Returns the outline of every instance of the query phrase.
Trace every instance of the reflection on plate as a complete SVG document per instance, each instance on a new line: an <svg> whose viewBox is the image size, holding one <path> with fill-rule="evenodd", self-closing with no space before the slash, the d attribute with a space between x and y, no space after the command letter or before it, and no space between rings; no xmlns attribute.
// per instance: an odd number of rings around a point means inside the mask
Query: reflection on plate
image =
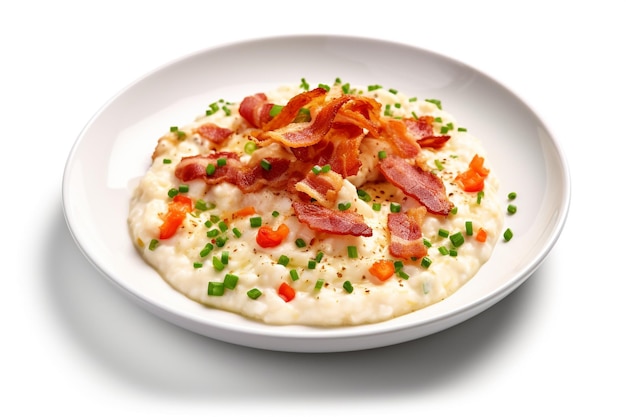
<svg viewBox="0 0 626 417"><path fill-rule="evenodd" d="M297 352L328 352L366 349L390 345L422 337L456 325L487 309L517 288L538 268L556 242L566 220L570 195L569 173L561 150L540 118L507 88L480 72L457 61L411 46L363 38L328 36L299 36L270 38L233 44L200 52L173 62L149 74L124 90L103 107L84 129L69 155L63 182L63 200L66 219L73 236L87 258L105 275L152 313L179 326L209 337L250 347ZM470 282L449 298L430 307L383 323L328 329L297 326L267 326L230 313L210 309L191 301L172 289L138 255L129 238L126 222L131 191L147 168L157 139L172 125L183 125L202 113L208 104L222 98L235 101L252 92L260 92L287 83L298 82L302 77L315 82L330 82L338 77L355 85L379 84L414 96L440 99L447 110L483 142L494 170L500 177L503 202L510 191L517 192L518 213L506 219L506 225L516 233L512 241L498 245L491 259Z"/></svg>

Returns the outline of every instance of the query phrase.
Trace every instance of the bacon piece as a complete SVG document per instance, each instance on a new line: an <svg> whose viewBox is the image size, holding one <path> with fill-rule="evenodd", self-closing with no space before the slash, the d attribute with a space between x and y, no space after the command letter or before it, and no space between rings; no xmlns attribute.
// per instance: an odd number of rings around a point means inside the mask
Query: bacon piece
<svg viewBox="0 0 626 417"><path fill-rule="evenodd" d="M243 118L254 127L260 128L271 119L270 112L274 104L269 102L267 96L263 93L258 93L253 95L245 97L240 104L239 108L239 112L242 117Z"/></svg>
<svg viewBox="0 0 626 417"><path fill-rule="evenodd" d="M327 92L324 88L317 88L315 89L298 94L290 99L288 103L282 108L280 112L269 121L263 125L263 130L273 130L284 127L292 122L296 117L301 109L312 101L317 99L324 98Z"/></svg>
<svg viewBox="0 0 626 417"><path fill-rule="evenodd" d="M263 141L271 139L284 144L286 146L293 148L309 146L319 143L330 129L333 121L338 111L350 98L349 96L341 96L332 100L321 109L315 116L311 122L305 123L294 123L275 130L262 132L258 134L257 139Z"/></svg>
<svg viewBox="0 0 626 417"><path fill-rule="evenodd" d="M260 163L252 161L248 164L242 164L237 154L226 152L218 152L210 155L186 157L182 159L175 169L175 176L182 181L189 181L202 178L209 186L225 182L235 185L246 193L257 191L265 187L277 190L284 189L288 184L290 177L290 160L274 157L267 157L263 159L271 165L271 169L265 169ZM206 169L209 164L214 164L215 170L213 174L208 175ZM219 166L216 161L221 158L226 158L226 164Z"/></svg>
<svg viewBox="0 0 626 417"><path fill-rule="evenodd" d="M314 203L309 203L294 201L292 206L299 221L308 225L312 230L339 235L348 235L369 237L373 235L373 231L365 222L362 216L355 212L330 209Z"/></svg>
<svg viewBox="0 0 626 417"><path fill-rule="evenodd" d="M385 118L382 127L381 138L387 141L394 149L397 154L404 158L409 158L417 156L421 148L415 137L408 132L406 124L401 120L389 118Z"/></svg>
<svg viewBox="0 0 626 417"><path fill-rule="evenodd" d="M334 205L338 193L341 189L343 185L343 179L341 175L333 171L316 174L310 171L309 171L303 179L295 184L295 189L300 192L304 193L311 198L315 199L320 204L329 208Z"/></svg>
<svg viewBox="0 0 626 417"><path fill-rule="evenodd" d="M219 144L223 142L232 135L233 131L229 129L221 127L213 123L205 123L194 130L203 138L208 140L214 143Z"/></svg>
<svg viewBox="0 0 626 417"><path fill-rule="evenodd" d="M369 134L374 137L378 137L381 126L381 109L382 105L376 100L372 98L361 96L351 96L351 100L342 107L338 113L336 119L337 122L351 124L368 130Z"/></svg>
<svg viewBox="0 0 626 417"><path fill-rule="evenodd" d="M387 221L388 228L390 235L389 251L392 256L403 259L420 258L427 254L427 249L423 243L421 227L421 222L418 217L409 213L389 213Z"/></svg>
<svg viewBox="0 0 626 417"><path fill-rule="evenodd" d="M391 183L402 190L405 194L414 198L418 201L431 213L441 215L447 215L454 205L448 200L445 187L441 179L431 172L423 170L418 166L412 165L405 160L395 155L389 155L380 162L379 167L381 172L386 179Z"/></svg>
<svg viewBox="0 0 626 417"><path fill-rule="evenodd" d="M334 123L332 128L327 135L332 143L336 143L328 161L333 171L337 172L344 178L357 174L361 166L361 162L359 158L360 153L359 149L362 140L365 135L363 129L355 125L339 123ZM325 165L325 162L319 165Z"/></svg>
<svg viewBox="0 0 626 417"><path fill-rule="evenodd" d="M432 124L435 119L431 116L419 116L417 119L413 118L405 118L403 120L407 127L408 132L417 138L417 142L421 148L426 147L438 149L444 146L446 142L450 139L450 135L444 135L436 136L434 133Z"/></svg>

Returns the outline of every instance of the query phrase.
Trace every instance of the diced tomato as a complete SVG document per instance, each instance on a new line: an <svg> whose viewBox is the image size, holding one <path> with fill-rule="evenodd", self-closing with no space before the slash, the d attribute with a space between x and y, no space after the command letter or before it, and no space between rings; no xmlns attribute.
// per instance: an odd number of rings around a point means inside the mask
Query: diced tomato
<svg viewBox="0 0 626 417"><path fill-rule="evenodd" d="M480 228L477 233L475 239L476 237L476 240L483 243L486 241L487 237L487 232L482 228Z"/></svg>
<svg viewBox="0 0 626 417"><path fill-rule="evenodd" d="M296 292L293 288L286 283L283 282L279 287L278 290L278 294L285 302L289 302L295 298Z"/></svg>
<svg viewBox="0 0 626 417"><path fill-rule="evenodd" d="M476 192L484 190L484 179L489 175L490 170L484 167L484 158L475 154L469 164L468 170L458 174L455 179L462 187L465 192Z"/></svg>
<svg viewBox="0 0 626 417"><path fill-rule="evenodd" d="M286 237L289 233L289 228L285 224L281 224L275 231L270 227L266 225L261 226L257 232L256 241L259 245L264 248L275 247L281 244Z"/></svg>
<svg viewBox="0 0 626 417"><path fill-rule="evenodd" d="M252 206L247 206L233 213L232 217L235 218L242 217L246 217L255 214L256 212L255 208Z"/></svg>
<svg viewBox="0 0 626 417"><path fill-rule="evenodd" d="M382 281L384 281L391 277L394 274L395 270L393 262L389 260L379 260L374 263L369 269L370 273Z"/></svg>
<svg viewBox="0 0 626 417"><path fill-rule="evenodd" d="M167 239L173 236L181 225L187 215L192 209L192 200L185 196L179 194L174 197L168 205L168 211L163 217L163 223L160 227L160 239Z"/></svg>

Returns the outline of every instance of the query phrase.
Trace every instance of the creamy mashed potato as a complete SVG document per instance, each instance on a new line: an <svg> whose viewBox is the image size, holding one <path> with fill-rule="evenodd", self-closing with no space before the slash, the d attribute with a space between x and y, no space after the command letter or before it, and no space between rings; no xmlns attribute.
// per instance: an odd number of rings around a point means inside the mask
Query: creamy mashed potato
<svg viewBox="0 0 626 417"><path fill-rule="evenodd" d="M286 190L263 189L245 193L237 185L226 182L210 185L201 179L183 182L175 174L176 167L184 157L209 154L216 151L236 153L244 163L255 157L253 131L238 113L239 103L218 102L203 116L186 126L173 128L160 139L153 155L153 161L131 198L128 221L130 234L140 254L173 288L195 301L210 307L229 311L270 324L299 324L319 326L356 325L383 321L421 309L447 298L474 276L491 255L501 233L503 222L503 210L497 196L498 179L492 170L487 175L481 192L466 192L455 179L467 169L474 155L487 156L481 144L435 101L418 100L380 87L371 91L367 87L350 91L376 99L381 105L381 113L391 118L432 116L434 133L450 137L441 149L423 147L415 160L442 180L447 197L454 207L448 215L425 214L420 229L428 253L420 258L400 259L390 255L387 216L399 206L403 212L422 205L389 182L382 181L377 165L384 152L392 152L381 140L368 135L361 141L359 174L341 178L335 202L360 215L372 232L371 236L341 235L316 231L298 219L292 207L294 196ZM171 238L160 238L160 229L174 195L186 196L194 204ZM289 232L276 247L261 247L256 240L260 224L275 230L285 224ZM209 122L234 132L225 142L217 144L202 138L196 128ZM285 86L265 93L269 102L284 105L303 89L298 86ZM391 278L381 280L369 270L375 261L393 261L394 270ZM476 239L480 229L486 232L486 240ZM255 212L237 213L242 209L251 207ZM487 157L483 166L490 169Z"/></svg>

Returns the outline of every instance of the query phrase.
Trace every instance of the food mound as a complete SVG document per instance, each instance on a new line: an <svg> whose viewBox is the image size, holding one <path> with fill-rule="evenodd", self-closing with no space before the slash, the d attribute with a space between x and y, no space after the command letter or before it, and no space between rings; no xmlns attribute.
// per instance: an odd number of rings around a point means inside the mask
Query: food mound
<svg viewBox="0 0 626 417"><path fill-rule="evenodd" d="M152 163L132 196L128 221L131 236L142 257L176 290L199 303L270 324L297 324L317 326L355 325L380 322L419 310L448 297L468 281L491 256L504 221L497 195L498 181L489 167L481 143L453 119L435 99L419 100L380 86L354 87L340 80L311 89L304 78L301 83L249 95L237 103L220 100L210 104L205 114L183 128L174 126L160 138L152 155Z"/></svg>

